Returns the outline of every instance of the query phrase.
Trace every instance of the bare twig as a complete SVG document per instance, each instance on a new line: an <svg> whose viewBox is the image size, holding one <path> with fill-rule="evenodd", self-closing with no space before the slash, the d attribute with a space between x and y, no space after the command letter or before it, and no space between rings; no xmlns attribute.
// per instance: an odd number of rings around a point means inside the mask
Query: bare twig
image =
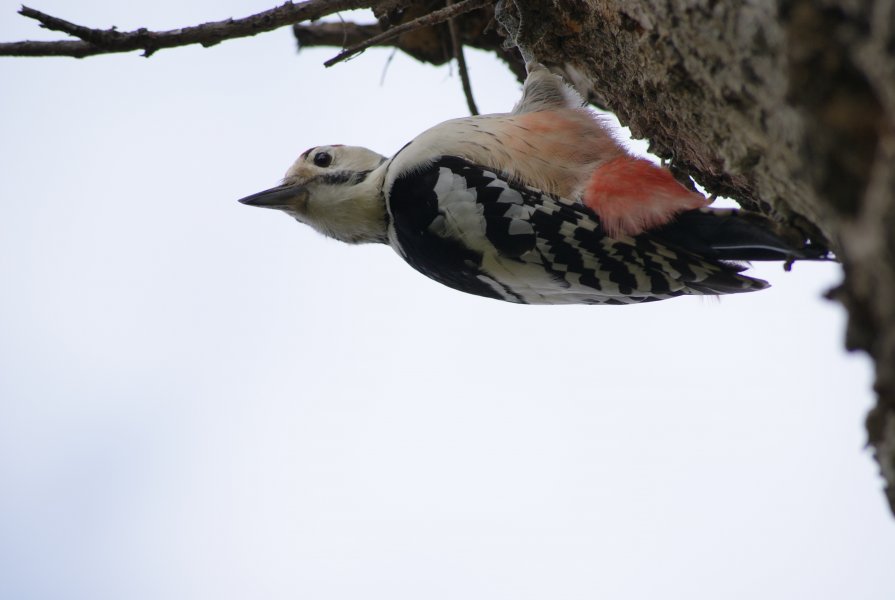
<svg viewBox="0 0 895 600"><path fill-rule="evenodd" d="M433 12L409 22L397 26L345 50L336 56L324 62L324 66L329 67L349 58L371 46L380 44L406 32L421 28L438 24L452 18L492 3L495 0L464 0L464 1Z"/></svg>
<svg viewBox="0 0 895 600"><path fill-rule="evenodd" d="M341 49L361 43L383 31L379 24L360 24L352 22L337 23L333 22L317 22L308 24L302 23L293 26L293 32L297 40L299 49L324 46L335 47ZM444 64L453 58L453 54L442 52L440 47L435 47L428 43L431 39L427 36L400 36L377 43L376 47L390 47L398 49L422 62L437 65Z"/></svg>
<svg viewBox="0 0 895 600"><path fill-rule="evenodd" d="M293 26L293 32L298 42L299 49L320 46L332 46L340 48L361 43L369 38L382 32L382 28L377 24L361 24L350 22L321 22L310 24L297 24Z"/></svg>
<svg viewBox="0 0 895 600"><path fill-rule="evenodd" d="M41 27L49 30L62 32L78 38L84 41L96 44L103 44L111 37L125 35L112 29L108 31L93 29L77 25L68 21L55 17L23 5L18 13L25 17L37 20Z"/></svg>
<svg viewBox="0 0 895 600"><path fill-rule="evenodd" d="M382 31L381 26L371 24L317 22L306 24L297 24L292 27L300 49L324 46L343 48L347 45L358 44ZM492 30L483 30L477 26L469 27L471 18L490 21L490 15L473 15L467 14L464 20L458 19L456 23L460 39L465 47L471 47L494 53L504 61L520 82L525 80L526 73L524 62L516 49L510 50L503 47L503 38ZM442 65L454 58L452 52L443 52L441 46L431 42L438 36L434 34L424 36L420 35L410 36L403 35L377 43L376 46L397 48L415 59L427 64Z"/></svg>
<svg viewBox="0 0 895 600"><path fill-rule="evenodd" d="M454 18L448 19L448 24L453 50L454 57L456 58L462 86L470 113L474 116L479 114L478 110L473 97L469 75L463 50L463 45L460 39L456 24ZM447 6L453 6L453 0L447 0Z"/></svg>
<svg viewBox="0 0 895 600"><path fill-rule="evenodd" d="M385 79L390 66L399 48L393 48L391 53L389 55L383 68L382 74L380 80L380 86L384 86Z"/></svg>
<svg viewBox="0 0 895 600"><path fill-rule="evenodd" d="M278 7L240 19L229 19L166 31L150 31L144 28L128 32L120 32L113 28L104 30L84 27L24 6L19 11L23 16L34 19L44 28L62 32L78 38L78 40L43 41L28 41L0 43L0 56L68 56L80 58L92 55L142 50L145 57L160 49L196 44L208 47L229 39L252 36L302 21L316 19L339 11L368 7L376 2L369 0L308 0L295 4L290 1Z"/></svg>

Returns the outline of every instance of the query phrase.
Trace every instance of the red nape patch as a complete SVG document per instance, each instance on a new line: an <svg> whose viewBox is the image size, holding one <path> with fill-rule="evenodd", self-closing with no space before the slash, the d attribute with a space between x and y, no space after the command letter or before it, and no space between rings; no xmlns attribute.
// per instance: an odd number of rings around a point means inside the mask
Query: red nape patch
<svg viewBox="0 0 895 600"><path fill-rule="evenodd" d="M599 216L606 232L611 236L622 234L635 235L660 226L672 220L676 214L708 205L710 201L699 194L689 191L673 178L670 172L644 159L625 156L606 162L593 172L583 194L583 202Z"/></svg>

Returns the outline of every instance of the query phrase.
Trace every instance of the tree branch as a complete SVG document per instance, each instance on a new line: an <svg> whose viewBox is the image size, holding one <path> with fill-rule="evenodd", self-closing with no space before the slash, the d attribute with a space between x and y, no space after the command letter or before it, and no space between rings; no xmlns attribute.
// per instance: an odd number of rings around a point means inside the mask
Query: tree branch
<svg viewBox="0 0 895 600"><path fill-rule="evenodd" d="M310 24L297 24L293 26L293 32L298 42L299 49L311 47L326 46L342 48L359 44L370 38L382 32L382 28L377 24L360 24L352 22L322 22ZM392 42L384 42L384 46L391 46Z"/></svg>
<svg viewBox="0 0 895 600"><path fill-rule="evenodd" d="M448 24L454 56L457 61L462 86L470 114L474 116L480 114L474 100L468 71L463 51L463 47L454 18L448 19ZM453 0L447 0L448 7L453 4Z"/></svg>
<svg viewBox="0 0 895 600"><path fill-rule="evenodd" d="M493 0L464 0L464 1L433 12L409 22L397 26L345 50L336 56L324 62L324 66L329 67L349 58L371 46L380 44L404 33L417 29L438 24L455 17L493 3Z"/></svg>
<svg viewBox="0 0 895 600"><path fill-rule="evenodd" d="M143 50L143 55L148 57L160 49L196 44L208 47L229 39L252 36L303 21L316 19L344 10L367 8L377 3L373 0L309 0L296 4L289 1L278 7L240 19L229 19L166 31L150 31L144 28L128 32L117 31L114 27L109 29L98 29L81 26L25 6L18 12L23 16L36 20L44 28L69 34L79 40L41 41L27 41L0 43L0 56L67 56L79 58L93 55Z"/></svg>
<svg viewBox="0 0 895 600"><path fill-rule="evenodd" d="M504 39L493 26L493 11L486 9L476 13L468 13L455 21L460 44L493 53L503 61L520 82L524 81L526 74L524 62L516 50L502 47ZM352 22L317 22L317 23L293 25L293 32L297 40L299 49L325 46L341 48L356 45L382 32L381 26L377 24L360 24ZM424 63L435 65L444 65L454 57L448 46L440 39L441 33L433 26L428 34L423 35L423 28L415 30L413 35L402 35L376 43L376 47L393 47Z"/></svg>

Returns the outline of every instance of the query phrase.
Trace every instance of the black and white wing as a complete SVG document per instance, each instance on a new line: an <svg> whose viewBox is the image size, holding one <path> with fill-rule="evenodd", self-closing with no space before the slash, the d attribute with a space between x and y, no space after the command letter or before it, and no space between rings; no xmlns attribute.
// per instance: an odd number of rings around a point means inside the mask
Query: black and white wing
<svg viewBox="0 0 895 600"><path fill-rule="evenodd" d="M517 303L546 304L627 304L659 300L687 294L724 294L758 290L767 286L766 282L741 275L742 267L710 257L700 256L677 243L664 242L661 229L640 236L611 238L604 234L597 215L577 201L548 195L456 157L443 156L421 169L405 171L396 178L385 192L389 215L389 242L410 265L430 278L460 291Z"/></svg>

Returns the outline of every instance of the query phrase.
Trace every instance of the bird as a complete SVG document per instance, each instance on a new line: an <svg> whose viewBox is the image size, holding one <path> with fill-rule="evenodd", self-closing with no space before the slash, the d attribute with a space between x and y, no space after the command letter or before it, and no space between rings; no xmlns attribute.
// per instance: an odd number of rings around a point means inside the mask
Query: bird
<svg viewBox="0 0 895 600"><path fill-rule="evenodd" d="M772 219L751 211L710 207L710 200L680 183L669 170L628 152L601 117L586 107L582 97L558 75L538 63L528 63L521 98L510 112L450 119L423 132L389 158L366 148L336 144L312 147L302 153L286 173L280 185L240 199L243 204L279 210L331 238L351 244L387 243L413 268L437 282L466 293L520 304L634 304L690 295L720 295L756 291L769 287L767 282L744 274L744 261L765 260L823 259L828 252L813 241L781 235Z"/></svg>

